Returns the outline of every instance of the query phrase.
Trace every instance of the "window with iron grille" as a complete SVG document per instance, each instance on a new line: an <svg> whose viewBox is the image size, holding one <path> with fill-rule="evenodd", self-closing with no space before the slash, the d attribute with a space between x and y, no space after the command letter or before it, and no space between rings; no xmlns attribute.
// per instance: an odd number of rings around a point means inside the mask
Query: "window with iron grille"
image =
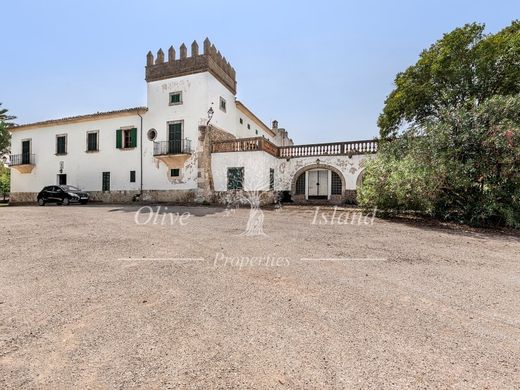
<svg viewBox="0 0 520 390"><path fill-rule="evenodd" d="M65 135L57 135L56 138L56 154L58 155L62 155L67 154L66 148L66 144L67 136Z"/></svg>
<svg viewBox="0 0 520 390"><path fill-rule="evenodd" d="M170 175L170 176L175 177L181 176L180 175L180 169L176 168L172 169L171 168Z"/></svg>
<svg viewBox="0 0 520 390"><path fill-rule="evenodd" d="M332 171L331 174L331 194L334 195L341 195L342 193L342 184L341 180L339 176L336 172Z"/></svg>
<svg viewBox="0 0 520 390"><path fill-rule="evenodd" d="M298 178L296 182L296 195L304 195L305 193L306 180L305 179L305 173L302 173Z"/></svg>
<svg viewBox="0 0 520 390"><path fill-rule="evenodd" d="M243 167L234 167L232 168L228 168L227 173L227 188L228 190L232 190L243 189L244 169Z"/></svg>
<svg viewBox="0 0 520 390"><path fill-rule="evenodd" d="M130 182L134 183L136 180L136 171L130 171Z"/></svg>
<svg viewBox="0 0 520 390"><path fill-rule="evenodd" d="M103 172L102 175L102 190L103 192L108 191L110 191L110 172Z"/></svg>
<svg viewBox="0 0 520 390"><path fill-rule="evenodd" d="M269 187L271 191L272 190L274 189L274 169L271 168L270 171L270 183Z"/></svg>

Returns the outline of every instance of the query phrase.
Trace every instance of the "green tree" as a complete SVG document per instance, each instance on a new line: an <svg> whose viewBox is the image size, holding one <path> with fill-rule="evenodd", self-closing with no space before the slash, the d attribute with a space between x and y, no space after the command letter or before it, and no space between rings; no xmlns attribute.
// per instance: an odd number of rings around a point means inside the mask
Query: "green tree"
<svg viewBox="0 0 520 390"><path fill-rule="evenodd" d="M495 96L479 104L475 102L472 107L461 106L452 110L446 109L439 112L438 117L425 122L421 127L409 127L401 137L383 142L376 158L368 163L365 169L365 179L359 191L358 202L363 206L369 208L376 206L381 210L392 211L420 211L443 219L454 220L475 225L503 225L520 228L520 95L508 97Z"/></svg>
<svg viewBox="0 0 520 390"><path fill-rule="evenodd" d="M10 169L5 167L0 167L0 196L2 196L4 201L5 201L7 195L9 195L10 189Z"/></svg>
<svg viewBox="0 0 520 390"><path fill-rule="evenodd" d="M515 20L510 26L493 35L484 35L484 25L470 24L446 34L428 49L422 52L418 62L396 77L396 87L388 97L378 123L382 140L379 154L366 166L364 182L359 191L358 202L369 209L376 206L381 210L394 211L418 211L446 219L455 220L476 225L503 225L520 227L520 24Z"/></svg>
<svg viewBox="0 0 520 390"><path fill-rule="evenodd" d="M396 136L403 125L417 124L422 125L429 119L437 117L442 110L457 107L470 107L474 104L478 104L495 95L514 95L520 93L520 21L513 21L510 26L493 35L484 35L484 24L468 24L445 35L428 49L422 52L417 63L395 77L395 88L386 99L384 109L378 120L381 138Z"/></svg>
<svg viewBox="0 0 520 390"><path fill-rule="evenodd" d="M10 138L9 127L15 125L10 121L16 118L16 117L8 114L8 110L4 108L1 108L2 103L0 103L0 154L5 154L9 152L10 144Z"/></svg>

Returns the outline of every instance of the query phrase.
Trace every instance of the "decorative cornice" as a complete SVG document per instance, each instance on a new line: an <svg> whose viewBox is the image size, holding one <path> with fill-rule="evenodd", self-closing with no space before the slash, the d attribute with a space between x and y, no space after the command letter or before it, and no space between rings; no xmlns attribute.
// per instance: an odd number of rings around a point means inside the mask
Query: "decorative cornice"
<svg viewBox="0 0 520 390"><path fill-rule="evenodd" d="M58 119L53 119L44 121L25 124L13 126L9 128L9 131L14 132L12 131L24 130L32 128L49 127L49 126L60 125L69 123L82 122L86 121L104 119L112 117L117 117L126 116L145 113L148 109L147 107L133 107L135 108L130 108L105 112L100 112L89 114L71 117L67 117Z"/></svg>

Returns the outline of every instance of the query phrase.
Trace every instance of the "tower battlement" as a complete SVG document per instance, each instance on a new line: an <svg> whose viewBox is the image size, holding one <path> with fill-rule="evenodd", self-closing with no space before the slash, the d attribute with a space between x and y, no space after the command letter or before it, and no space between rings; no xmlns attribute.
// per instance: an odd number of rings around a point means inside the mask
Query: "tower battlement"
<svg viewBox="0 0 520 390"><path fill-rule="evenodd" d="M203 43L203 53L199 55L199 46L195 40L191 45L191 56L188 56L188 51L184 42L179 49L179 58L177 59L175 50L172 45L168 50L168 57L166 61L163 50L159 48L155 59L151 51L147 52L146 73L145 78L147 82L199 73L208 71L220 81L231 91L236 95L236 74L235 70L221 53L215 47L207 37Z"/></svg>

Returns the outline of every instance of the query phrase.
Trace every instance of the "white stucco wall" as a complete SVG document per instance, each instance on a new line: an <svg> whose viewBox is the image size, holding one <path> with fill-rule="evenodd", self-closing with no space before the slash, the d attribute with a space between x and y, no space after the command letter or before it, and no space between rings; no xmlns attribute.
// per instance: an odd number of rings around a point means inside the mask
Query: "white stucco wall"
<svg viewBox="0 0 520 390"><path fill-rule="evenodd" d="M147 95L148 111L143 114L142 138L143 152L143 190L184 190L197 188L197 166L196 153L198 145L198 126L207 121L207 110L212 106L215 113L210 123L237 136L237 112L234 95L208 72L147 83ZM18 130L12 133L12 154L21 154L21 139L31 139L36 165L30 174L20 174L16 169L12 170L12 192L38 192L45 185L56 184L60 161L64 162L63 173L67 174L67 183L89 191L100 191L102 184L102 172L111 171L111 190L139 190L140 182L140 162L141 118L136 115L105 119L97 119L46 127ZM178 178L170 178L170 167L153 157L153 142L147 138L147 131L153 128L158 132L155 141L168 141L168 124L175 121L183 121L183 137L191 140L192 155L186 160ZM129 125L138 129L137 148L129 150L117 149L115 143L115 130ZM96 153L86 153L86 131L98 130L100 151ZM67 134L67 156L55 156L56 134ZM170 105L169 94L178 91L182 92L182 104ZM227 100L226 112L219 108L220 96ZM130 183L130 170L136 170L136 183Z"/></svg>
<svg viewBox="0 0 520 390"><path fill-rule="evenodd" d="M269 190L270 176L270 168L275 169L275 183L276 181L276 170L279 160L269 154L262 151L254 151L250 152L239 152L217 153L212 153L212 171L214 187L215 191L227 191L227 172L228 168L237 167L244 167L244 190L248 191L257 190Z"/></svg>
<svg viewBox="0 0 520 390"><path fill-rule="evenodd" d="M197 185L197 165L196 152L198 147L199 125L206 124L208 119L207 112L211 106L214 112L211 124L238 137L236 121L237 111L235 103L235 96L209 72L204 72L186 76L156 81L148 83L148 111L144 116L143 160L144 164L143 170L144 174L143 189L149 190L195 189ZM153 157L153 142L148 140L146 136L149 129L154 128L158 133L156 141L168 141L168 122L183 121L184 137L191 140L192 156L185 163L179 178L175 179L170 178L170 168ZM169 93L182 91L182 104L174 105L169 105ZM226 100L226 111L220 110L220 96Z"/></svg>
<svg viewBox="0 0 520 390"><path fill-rule="evenodd" d="M130 171L134 170L138 175L139 169L139 148L121 150L116 148L116 130L126 126L140 128L140 117L135 115L93 121L65 124L56 126L16 131L12 132L11 147L12 154L21 154L21 141L27 139L31 139L32 151L35 156L35 166L31 173L19 173L15 168L11 168L11 192L37 192L47 185L57 184L57 175L60 169L60 161L63 161L63 173L67 175L67 184L77 186L88 191L100 191L102 187L102 172L111 172L111 189L130 190L137 190L139 185L138 177L135 183L130 183ZM99 151L86 153L86 133L93 130L99 131L98 139ZM56 135L67 134L67 155L56 155Z"/></svg>
<svg viewBox="0 0 520 390"><path fill-rule="evenodd" d="M240 138L263 137L276 144L278 143L277 139L268 133L245 113L238 109L237 108L236 113L235 125L237 129L237 137ZM240 119L242 119L242 123L240 123Z"/></svg>
<svg viewBox="0 0 520 390"><path fill-rule="evenodd" d="M147 95L148 111L142 114L142 118L136 113L123 113L116 116L102 117L37 128L18 129L12 133L12 154L21 154L21 140L31 139L36 164L31 173L22 174L12 168L12 192L37 192L47 185L56 184L61 160L64 165L62 173L67 174L67 183L89 191L102 191L102 172L111 172L111 191L131 190L138 191L140 187L140 146L142 140L143 176L143 190L192 190L197 188L198 167L197 154L198 149L199 125L207 123L207 110L213 106L214 113L211 124L240 138L246 138L263 135L273 141L260 126L237 106L234 94L208 72L147 83ZM269 190L269 173L271 168L275 170L275 191L291 190L291 183L296 172L304 166L315 164L317 157L278 159L262 151L251 152L217 153L212 154L212 169L215 191L227 191L227 167L244 167L245 181L244 186L246 190ZM168 123L182 120L183 126L183 138L191 139L191 153L179 167L182 173L176 179L170 176L171 167L153 156L153 142L147 138L147 131L154 128L157 133L156 141L168 141ZM319 156L321 164L327 164L341 171L346 180L346 189L355 189L357 178L361 170L365 156L337 156L331 157ZM132 149L116 149L116 130L123 127L134 127L138 129L137 147ZM86 133L93 130L99 131L99 152L86 153ZM56 137L60 134L67 134L67 155L56 156ZM182 104L170 105L170 92L182 92ZM226 100L226 111L220 110L220 96ZM136 171L136 182L130 183L130 171ZM249 123L252 129L246 129Z"/></svg>
<svg viewBox="0 0 520 390"><path fill-rule="evenodd" d="M244 190L269 190L269 168L275 169L274 186L275 191L290 191L293 179L300 169L316 164L317 159L321 160L319 165L324 168L331 167L335 168L341 172L345 179L347 190L355 190L358 177L362 171L366 160L374 155L355 155L351 157L345 156L326 156L293 158L289 160L276 158L269 154L262 151L254 151L250 152L236 152L216 153L212 154L212 172L215 191L227 191L227 169L233 167L244 167Z"/></svg>

